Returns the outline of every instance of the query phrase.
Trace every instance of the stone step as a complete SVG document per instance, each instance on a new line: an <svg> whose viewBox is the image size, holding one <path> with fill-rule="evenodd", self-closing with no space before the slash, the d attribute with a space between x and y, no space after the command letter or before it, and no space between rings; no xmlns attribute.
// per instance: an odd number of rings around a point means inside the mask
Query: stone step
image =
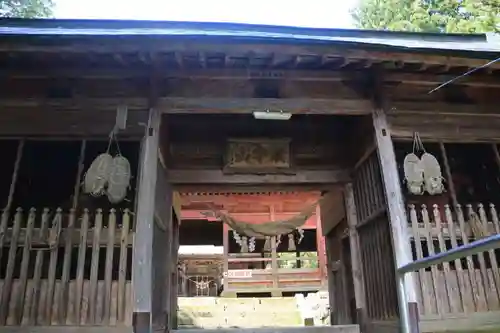
<svg viewBox="0 0 500 333"><path fill-rule="evenodd" d="M336 325L334 326L321 326L295 327L263 328L221 328L211 329L189 328L181 329L177 330L173 330L173 333L360 333L359 325Z"/></svg>
<svg viewBox="0 0 500 333"><path fill-rule="evenodd" d="M300 310L297 306L297 302L294 297L266 298L221 298L207 297L205 298L179 298L178 325L183 328L198 328L211 329L236 327L240 328L277 327L290 327L303 326Z"/></svg>
<svg viewBox="0 0 500 333"><path fill-rule="evenodd" d="M269 327L298 326L302 325L300 313L297 311L289 312L291 311L267 312L215 312L193 313L186 311L181 311L178 315L178 323L181 324L192 325L205 328L214 327Z"/></svg>

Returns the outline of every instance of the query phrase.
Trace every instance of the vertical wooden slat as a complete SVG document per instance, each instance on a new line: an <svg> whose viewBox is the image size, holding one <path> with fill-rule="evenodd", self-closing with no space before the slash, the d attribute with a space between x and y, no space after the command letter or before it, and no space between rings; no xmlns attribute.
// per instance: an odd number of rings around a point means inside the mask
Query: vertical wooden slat
<svg viewBox="0 0 500 333"><path fill-rule="evenodd" d="M473 312L475 308L473 295L472 294L472 287L470 281L470 279L466 279L463 265L461 259L457 259L454 261L455 265L455 273L456 273L460 291L460 295L462 300L463 309L465 313ZM445 205L445 215L450 236L451 248L457 248L458 246L455 224L455 221L453 221L452 213L449 205Z"/></svg>
<svg viewBox="0 0 500 333"><path fill-rule="evenodd" d="M117 305L118 313L118 321L122 324L125 320L125 314L127 298L126 295L126 277L127 267L128 241L128 237L130 225L130 212L126 209L123 214L122 219L121 233L120 240L120 256L119 261L118 284L118 307Z"/></svg>
<svg viewBox="0 0 500 333"><path fill-rule="evenodd" d="M429 256L433 256L435 253L432 235L431 232L432 229L429 218L429 214L426 205L422 205L422 209L423 229L423 234L425 235L426 243L427 248ZM430 267L432 278L433 284L434 294L436 298L437 308L439 312L446 311L444 312L449 312L449 304L444 303L442 298L440 297L439 278L440 273L436 265Z"/></svg>
<svg viewBox="0 0 500 333"><path fill-rule="evenodd" d="M108 239L106 252L105 271L105 285L104 306L104 323L109 324L111 316L111 297L113 261L114 248L114 244L116 224L116 213L115 209L111 209L109 216L108 225Z"/></svg>
<svg viewBox="0 0 500 333"><path fill-rule="evenodd" d="M9 192L6 205L3 209L1 217L0 228L0 259L2 258L5 238L6 231L8 226L9 217L11 216L11 211L13 199L14 194L17 182L20 165L23 153L24 146L25 142L24 140L20 140L18 145L16 154L16 158L11 179L11 183L9 188ZM4 298L3 297L2 292L6 289L2 288L0 292L0 299Z"/></svg>
<svg viewBox="0 0 500 333"><path fill-rule="evenodd" d="M452 202L455 207L459 204L458 201L454 184L450 166L445 146L443 142L439 142L439 144L441 155L445 169L446 180L452 201Z"/></svg>
<svg viewBox="0 0 500 333"><path fill-rule="evenodd" d="M481 252L477 254L478 262L479 260L480 276L479 289L485 296L487 308L490 306L490 301L487 296L487 291L491 285L489 281L484 254L485 253ZM466 204L468 220L469 220L471 224L472 216L477 214L473 209L471 204Z"/></svg>
<svg viewBox="0 0 500 333"><path fill-rule="evenodd" d="M50 250L51 250L49 262L48 277L48 281L46 297L45 302L45 320L44 324L50 325L52 321L52 315L53 303L55 294L56 276L57 261L58 257L59 243L59 232L62 227L62 211L59 207L56 211L56 214L53 220L52 227L50 232L50 236L54 242L51 245L49 241Z"/></svg>
<svg viewBox="0 0 500 333"><path fill-rule="evenodd" d="M485 293L481 293L482 287L476 277L473 259L472 256L467 256L466 259L467 267L467 271L471 284L475 302L476 306L476 311L485 311L488 306L484 305L485 299L482 297ZM456 211L457 217L459 224L459 228L463 244L469 244L468 236L466 230L465 218L463 212L462 207L459 203L456 207Z"/></svg>
<svg viewBox="0 0 500 333"><path fill-rule="evenodd" d="M66 235L64 252L62 272L60 284L60 288L58 302L57 302L59 311L58 314L58 322L62 324L66 323L67 318L68 302L69 280L70 269L71 263L71 257L73 246L71 236L73 233L75 225L75 209L72 208L69 215L67 231Z"/></svg>
<svg viewBox="0 0 500 333"><path fill-rule="evenodd" d="M490 310L497 310L499 306L500 292L500 274L499 269L494 250L490 249L488 253L491 265L492 277L488 275L486 281L489 281L489 294L491 295L489 305ZM489 228L488 227L488 219L483 204L480 203L478 206L478 211L480 220L484 230L487 232Z"/></svg>
<svg viewBox="0 0 500 333"><path fill-rule="evenodd" d="M383 258L381 246L381 228L380 224L383 223L380 219L376 219L370 224L373 229L371 236L373 243L371 250L373 254L374 261L373 261L375 268L373 272L375 285L375 298L378 304L375 308L377 312L377 319L383 319L388 318L390 315L389 305L386 297L387 295L385 292L383 285L384 285L384 277L382 272L384 267L386 258Z"/></svg>
<svg viewBox="0 0 500 333"><path fill-rule="evenodd" d="M500 234L500 224L497 211L495 205L491 203L490 204L490 213L492 217L492 220L494 228L496 234Z"/></svg>
<svg viewBox="0 0 500 333"><path fill-rule="evenodd" d="M276 237L271 237L271 263L272 279L273 291L277 291L279 287L278 265L277 248L277 246ZM274 204L273 204L269 206L269 215L270 221L275 221L275 208Z"/></svg>
<svg viewBox="0 0 500 333"><path fill-rule="evenodd" d="M179 241L179 222L176 217L175 218L172 213L172 224L171 222L172 230L172 240L173 248L171 252L172 258L172 265L173 275L172 288L169 295L171 302L171 306L172 312L170 316L172 319L172 329L177 329L177 310L178 304L177 300L178 280L178 263Z"/></svg>
<svg viewBox="0 0 500 333"><path fill-rule="evenodd" d="M14 309L14 319L17 324L20 325L22 321L27 283L28 275L28 270L30 258L31 241L32 237L33 229L36 216L36 208L31 208L29 212L26 230L24 245L22 253L22 258L20 272L18 292L18 297L16 301L16 305Z"/></svg>
<svg viewBox="0 0 500 333"><path fill-rule="evenodd" d="M456 289L455 291L451 286L451 279L452 279L450 266L449 262L446 261L442 263L444 278L444 289L440 288L446 292L446 296L445 301L448 303L446 307L450 309L450 312L460 312L462 307L460 303L456 309L457 301L460 302L459 296ZM438 233L438 242L440 254L447 251L445 241L443 235L443 228L441 218L441 213L438 205L433 205L433 213L434 219Z"/></svg>
<svg viewBox="0 0 500 333"><path fill-rule="evenodd" d="M90 282L90 286L89 305L90 315L89 322L93 324L97 324L97 294L98 274L99 262L100 238L103 220L102 209L97 209L95 220L95 224L93 230L93 239L92 256L91 263Z"/></svg>
<svg viewBox="0 0 500 333"><path fill-rule="evenodd" d="M374 199L373 192L373 188L365 186L364 190L363 192L366 197L366 212L367 217L370 216L373 209L374 204L373 199ZM371 169L369 164L370 158L368 158L366 163L365 161L361 167L362 175L363 182L364 184L371 183L371 177L370 173Z"/></svg>
<svg viewBox="0 0 500 333"><path fill-rule="evenodd" d="M80 152L79 156L77 173L76 178L74 189L73 197L72 208L75 209L77 208L80 191L81 186L82 176L84 168L85 151L86 147L86 140L82 140L80 148Z"/></svg>
<svg viewBox="0 0 500 333"><path fill-rule="evenodd" d="M223 223L223 291L226 292L228 291L228 276L227 276L229 269L229 264L228 260L229 254L229 228L226 223Z"/></svg>
<svg viewBox="0 0 500 333"><path fill-rule="evenodd" d="M37 250L35 262L34 271L32 295L32 302L30 306L29 314L29 318L28 325L36 325L38 320L38 313L39 305L41 297L41 287L42 289L41 280L42 270L44 259L45 250ZM47 236L49 217L49 208L44 208L41 219L41 225L40 229L39 234L40 239L45 239Z"/></svg>
<svg viewBox="0 0 500 333"><path fill-rule="evenodd" d="M85 260L87 249L87 241L89 225L89 211L86 207L83 212L81 227L80 232L78 257L77 262L77 267L75 289L75 313L76 319L75 321L78 325L81 321L82 316L81 314L82 304L83 288L84 280Z"/></svg>
<svg viewBox="0 0 500 333"><path fill-rule="evenodd" d="M372 246L371 241L372 243L370 224L366 225L362 225L358 230L360 235L360 241L362 252L363 271L365 280L366 292L366 296L368 316L371 318L374 318L374 305L375 297L374 293L373 272L373 256Z"/></svg>
<svg viewBox="0 0 500 333"><path fill-rule="evenodd" d="M1 301L0 306L0 325L5 325L8 315L11 296L12 290L13 275L16 263L16 256L18 248L18 240L20 232L22 221L22 209L18 208L15 215L14 222L12 237L8 255L8 259L5 276Z"/></svg>
<svg viewBox="0 0 500 333"><path fill-rule="evenodd" d="M435 303L436 299L435 296L434 289L429 282L427 278L427 274L425 273L425 269L420 269L418 272L421 286L422 300L422 305L423 309L421 309L422 314L429 314L433 313L433 307L435 310ZM409 206L409 210L410 220L412 231L414 238L416 253L416 259L418 260L423 259L423 251L421 239L420 230L418 223L418 219L416 210L413 204Z"/></svg>

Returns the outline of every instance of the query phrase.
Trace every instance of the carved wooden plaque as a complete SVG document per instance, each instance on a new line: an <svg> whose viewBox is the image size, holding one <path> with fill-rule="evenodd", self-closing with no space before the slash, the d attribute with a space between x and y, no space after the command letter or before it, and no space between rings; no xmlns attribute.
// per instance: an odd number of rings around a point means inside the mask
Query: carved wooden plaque
<svg viewBox="0 0 500 333"><path fill-rule="evenodd" d="M290 170L291 166L290 145L290 139L229 139L227 145L226 157L225 159L226 163L224 169L225 172L253 173L275 173Z"/></svg>

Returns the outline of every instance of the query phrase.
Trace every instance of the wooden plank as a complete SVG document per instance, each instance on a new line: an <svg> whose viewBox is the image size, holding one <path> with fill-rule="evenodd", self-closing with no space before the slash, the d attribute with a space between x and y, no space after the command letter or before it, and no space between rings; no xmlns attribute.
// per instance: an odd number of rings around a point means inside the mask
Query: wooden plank
<svg viewBox="0 0 500 333"><path fill-rule="evenodd" d="M22 219L22 211L19 207L15 215L14 222L14 229L12 241L9 248L7 265L6 270L4 282L2 290L2 295L0 305L0 325L5 325L9 314L9 306L11 298L13 287L13 276L15 267L17 262L16 260L16 256L18 248L18 240L19 232L21 227Z"/></svg>
<svg viewBox="0 0 500 333"><path fill-rule="evenodd" d="M500 311L489 311L483 312L450 314L444 317L430 316L425 316L421 318L421 322L422 332L444 332L442 331L451 332L458 331L467 332L472 331L493 333L497 331L500 324Z"/></svg>
<svg viewBox="0 0 500 333"><path fill-rule="evenodd" d="M13 197L16 183L17 183L18 173L23 152L25 141L24 139L21 139L18 145L16 155L16 159L14 163L14 167L12 175L11 183L9 189L9 193L6 205L2 212L0 226L0 258L2 258L3 251L5 240L5 235L11 213ZM2 297L0 293L0 299Z"/></svg>
<svg viewBox="0 0 500 333"><path fill-rule="evenodd" d="M291 175L281 174L247 175L249 174L225 174L220 170L168 170L167 175L168 179L174 186L191 185L250 185L264 185L268 184L276 186L288 184L298 186L305 184L314 185L326 185L346 182L350 179L348 170L319 170L315 171L311 170L297 170L295 174Z"/></svg>
<svg viewBox="0 0 500 333"><path fill-rule="evenodd" d="M105 278L104 305L104 324L109 325L112 316L111 312L112 290L112 274L113 266L114 244L116 224L116 213L115 209L111 209L108 220L108 242L106 250L105 273Z"/></svg>
<svg viewBox="0 0 500 333"><path fill-rule="evenodd" d="M128 210L125 210L122 219L122 224L120 238L121 239L120 246L119 268L118 273L118 293L117 300L118 320L121 324L125 321L126 313L125 314L127 300L126 295L126 281L128 249L128 241L130 225L130 216Z"/></svg>
<svg viewBox="0 0 500 333"><path fill-rule="evenodd" d="M448 111L442 108L438 111L445 114L437 113L435 108L432 115L423 111L411 113L406 113L392 114L388 116L391 129L391 135L395 138L405 140L412 140L412 136L415 131L418 132L422 140L431 142L439 141L465 143L479 142L490 143L493 141L500 142L500 136L497 129L500 125L500 117L496 114L482 114L482 112L490 112L492 107L479 104L472 104L469 106L458 107L457 110L462 110L460 115L455 111Z"/></svg>
<svg viewBox="0 0 500 333"><path fill-rule="evenodd" d="M52 321L55 294L56 278L56 272L58 260L58 252L59 248L57 246L53 246L59 242L60 235L60 231L62 227L62 210L57 208L56 214L53 220L50 232L50 236L54 243L49 246L50 252L49 266L48 273L48 277L47 290L45 298L45 311L44 324L50 325Z"/></svg>
<svg viewBox="0 0 500 333"><path fill-rule="evenodd" d="M75 323L80 325L81 319L82 300L83 294L84 275L85 267L85 260L87 248L87 242L89 223L89 213L88 209L84 209L81 226L80 233L79 247L77 263L76 279L75 288L75 310L74 310L76 317Z"/></svg>
<svg viewBox="0 0 500 333"><path fill-rule="evenodd" d="M95 217L94 232L94 241L92 249L90 276L89 308L90 312L89 321L92 324L97 324L99 320L97 310L97 299L98 279L99 257L100 246L99 242L103 221L102 209L98 209Z"/></svg>
<svg viewBox="0 0 500 333"><path fill-rule="evenodd" d="M0 327L0 333L27 333L25 332L34 333L134 333L131 327L105 327L107 326L99 327L91 327L87 326L82 327L74 326L43 326L23 327L9 326L7 327Z"/></svg>
<svg viewBox="0 0 500 333"><path fill-rule="evenodd" d="M20 271L18 291L18 296L14 310L14 318L15 322L19 325L22 323L23 317L25 297L27 285L28 273L28 269L30 261L31 238L33 233L33 228L36 216L36 210L33 208L31 208L28 216L26 236L24 240L24 244L22 252L22 257Z"/></svg>
<svg viewBox="0 0 500 333"><path fill-rule="evenodd" d="M179 276L178 267L179 237L179 221L176 216L172 216L172 249L171 253L172 259L171 261L172 265L172 280L170 292L166 297L169 297L171 302L170 312L171 324L170 329L177 329L177 319L178 299L177 295L178 291L178 278Z"/></svg>
<svg viewBox="0 0 500 333"><path fill-rule="evenodd" d="M29 316L27 325L36 325L38 321L38 317L39 307L41 299L41 289L42 287L41 282L42 268L44 264L44 255L45 251L39 249L36 253L36 257L35 261L33 281L32 286L33 286L32 293L32 300L28 316ZM48 207L43 210L41 221L41 226L39 230L40 239L48 234L49 210Z"/></svg>
<svg viewBox="0 0 500 333"><path fill-rule="evenodd" d="M441 102L434 102L422 101L416 102L394 101L392 110L389 114L392 119L399 117L403 117L406 115L416 114L425 116L430 115L451 116L455 115L462 116L489 116L498 118L499 116L498 112L495 112L495 105L493 104L480 103L470 104L453 104Z"/></svg>
<svg viewBox="0 0 500 333"><path fill-rule="evenodd" d="M446 291L446 301L449 305L450 312L459 312L463 311L462 307L460 297L458 290L451 288L453 287L449 284L452 279L452 275L449 262L443 262L442 264L444 276L444 282L445 286L444 291ZM437 205L434 205L432 210L435 223L438 230L441 230L442 226L441 215ZM439 252L442 253L447 251L446 244L442 233L439 233L438 236Z"/></svg>
<svg viewBox="0 0 500 333"><path fill-rule="evenodd" d="M68 300L69 284L70 275L71 259L72 252L73 246L71 238L67 237L64 241L65 241L65 245L63 261L62 274L60 282L60 290L57 304L59 308L58 317L58 322L61 324L65 324L67 319ZM73 231L75 227L75 215L76 213L74 209L71 209L70 212L68 224L68 230Z"/></svg>
<svg viewBox="0 0 500 333"><path fill-rule="evenodd" d="M228 289L228 277L227 275L229 271L229 258L228 260L229 254L229 228L227 224L223 223L223 291L227 291Z"/></svg>

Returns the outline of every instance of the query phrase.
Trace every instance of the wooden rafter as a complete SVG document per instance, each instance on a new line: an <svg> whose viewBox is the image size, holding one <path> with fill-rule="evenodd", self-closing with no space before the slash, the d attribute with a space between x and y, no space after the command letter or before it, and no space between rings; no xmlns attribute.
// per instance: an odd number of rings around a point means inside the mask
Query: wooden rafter
<svg viewBox="0 0 500 333"><path fill-rule="evenodd" d="M195 43L172 38L142 40L139 44L136 38L122 38L118 39L108 39L104 44L102 40L75 40L59 45L44 45L40 43L19 42L15 44L5 43L0 44L0 52L33 52L51 54L67 53L72 54L85 54L91 50L95 54L114 54L121 53L136 54L146 49L150 52L159 53L191 52L195 49L198 53L213 54L224 54L228 56L249 56L272 59L274 54L297 57L304 56L315 56L321 59L325 56L351 59L356 60L364 60L369 59L377 61L399 61L405 63L424 63L434 65L464 66L473 67L480 66L487 62L482 59L443 55L416 53L409 50L405 52L399 51L370 51L359 48L349 48L341 47L333 48L329 45L299 44L289 44L285 45L277 44L241 43L201 42ZM492 65L493 68L500 68L500 63Z"/></svg>

